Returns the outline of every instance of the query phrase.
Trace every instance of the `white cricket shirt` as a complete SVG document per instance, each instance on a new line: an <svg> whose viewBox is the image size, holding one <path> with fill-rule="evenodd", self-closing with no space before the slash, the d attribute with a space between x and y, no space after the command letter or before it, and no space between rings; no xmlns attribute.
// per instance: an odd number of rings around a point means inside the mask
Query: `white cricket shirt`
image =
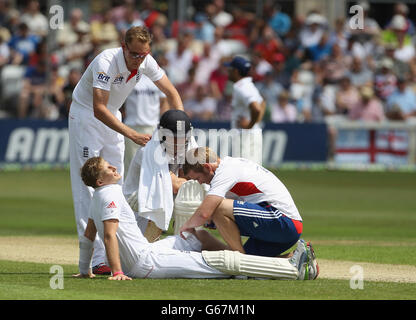
<svg viewBox="0 0 416 320"><path fill-rule="evenodd" d="M104 240L104 225L103 221L113 219L118 219L119 225L116 234L118 239L120 259L123 272L128 273L135 265L140 256L140 252L148 247L148 242L139 229L133 212L123 195L121 186L117 184L110 184L96 189L93 195L89 213L89 218L93 219L99 235Z"/></svg>
<svg viewBox="0 0 416 320"><path fill-rule="evenodd" d="M232 105L231 120L231 128L238 128L237 125L240 117L244 117L250 121L251 117L249 105L254 102L262 103L263 99L258 90L255 86L253 82L251 77L244 77L238 81L233 84L233 89L231 107ZM260 128L259 123L256 123L252 128Z"/></svg>
<svg viewBox="0 0 416 320"><path fill-rule="evenodd" d="M125 104L125 117L124 121L127 126L155 126L159 123L160 113L160 99L167 96L145 75L143 75L140 80L135 86L133 90L127 98Z"/></svg>
<svg viewBox="0 0 416 320"><path fill-rule="evenodd" d="M271 172L253 161L241 158L224 157L221 161L210 184L210 189L206 195L214 195L226 198L229 198L251 203L267 202L284 213L287 217L297 220L302 220L298 210L289 192L282 182Z"/></svg>
<svg viewBox="0 0 416 320"><path fill-rule="evenodd" d="M72 98L75 103L89 109L93 110L93 87L105 90L110 92L107 108L114 114L119 110L143 74L149 77L153 82L161 79L164 73L152 56L148 54L139 67L137 74L128 80L131 73L127 68L123 53L123 49L120 47L105 50L95 57L84 73L73 92Z"/></svg>

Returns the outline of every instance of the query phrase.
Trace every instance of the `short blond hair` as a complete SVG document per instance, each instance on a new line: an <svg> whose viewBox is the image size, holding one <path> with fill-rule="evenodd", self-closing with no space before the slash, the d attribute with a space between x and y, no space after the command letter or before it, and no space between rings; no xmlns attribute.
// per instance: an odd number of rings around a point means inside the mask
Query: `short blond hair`
<svg viewBox="0 0 416 320"><path fill-rule="evenodd" d="M104 159L101 157L94 157L90 158L86 161L81 169L81 177L85 185L95 188L98 187L97 184L97 180L99 179L103 166Z"/></svg>
<svg viewBox="0 0 416 320"><path fill-rule="evenodd" d="M191 170L195 172L203 172L203 164L208 163L214 163L218 161L218 155L208 147L200 147L189 150L186 154L185 164L183 166L183 171L186 176L189 172Z"/></svg>
<svg viewBox="0 0 416 320"><path fill-rule="evenodd" d="M125 43L131 44L130 43L134 40L136 40L143 43L148 43L150 44L152 40L152 37L148 29L144 26L135 26L130 28L126 31L125 38Z"/></svg>

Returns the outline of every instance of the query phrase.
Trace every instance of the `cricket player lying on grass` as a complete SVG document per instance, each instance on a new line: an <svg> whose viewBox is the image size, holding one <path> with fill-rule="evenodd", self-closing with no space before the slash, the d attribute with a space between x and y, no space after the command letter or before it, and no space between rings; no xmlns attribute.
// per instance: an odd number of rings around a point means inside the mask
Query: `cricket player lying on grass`
<svg viewBox="0 0 416 320"><path fill-rule="evenodd" d="M227 250L226 246L203 230L199 231L192 230L185 240L178 236L173 236L151 243L144 237L138 226L133 212L123 195L121 186L117 183L121 178L115 167L111 165L101 157L95 157L87 160L81 169L81 177L85 184L95 189L90 207L88 224L80 245L79 274L73 276L91 278L95 276L91 271L91 260L93 252L93 242L97 233L104 239L107 260L112 272L111 280L130 280L134 278L228 278L235 275L276 279L305 279L305 271L313 258L303 242L299 242L293 256L289 259L264 257L242 254L236 251Z"/></svg>

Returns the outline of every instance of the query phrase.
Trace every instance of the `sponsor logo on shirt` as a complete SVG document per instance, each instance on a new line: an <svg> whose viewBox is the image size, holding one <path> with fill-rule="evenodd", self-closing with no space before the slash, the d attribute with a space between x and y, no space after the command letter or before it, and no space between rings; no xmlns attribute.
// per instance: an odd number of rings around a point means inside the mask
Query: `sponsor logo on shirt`
<svg viewBox="0 0 416 320"><path fill-rule="evenodd" d="M121 74L118 74L113 82L113 84L121 84L124 78Z"/></svg>
<svg viewBox="0 0 416 320"><path fill-rule="evenodd" d="M98 76L97 75L97 80L101 82L108 83L108 82L110 78L110 76L109 76L104 72L97 72Z"/></svg>

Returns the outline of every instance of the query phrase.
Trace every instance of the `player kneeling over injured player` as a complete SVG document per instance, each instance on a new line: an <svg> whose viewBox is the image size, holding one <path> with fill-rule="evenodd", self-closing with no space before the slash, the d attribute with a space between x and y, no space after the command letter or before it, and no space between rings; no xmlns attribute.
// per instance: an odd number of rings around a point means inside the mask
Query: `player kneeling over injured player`
<svg viewBox="0 0 416 320"><path fill-rule="evenodd" d="M134 214L123 195L121 186L117 183L121 177L116 168L100 157L95 157L87 160L81 169L81 177L85 184L95 189L90 207L88 224L80 245L79 274L74 277L94 277L91 271L91 260L93 249L93 244L97 231L104 241L107 259L112 271L111 280L129 280L133 278L225 278L235 275L241 275L277 279L303 279L310 259L308 252L303 244L299 245L291 259L262 257L242 254L236 251L224 250L226 246L203 230L196 232L193 228L185 239L175 235L149 244L137 225ZM203 249L214 250L221 251L208 251Z"/></svg>
<svg viewBox="0 0 416 320"><path fill-rule="evenodd" d="M184 174L188 177L201 183L209 184L210 188L204 200L194 214L180 229L180 233L192 230L197 227L202 226L209 220L213 221L223 238L232 250L252 255L276 257L283 253L300 241L310 253L312 259L307 271L309 279L317 278L319 271L312 246L300 239L303 226L301 217L288 190L278 178L271 172L254 162L243 158L226 157L221 160L211 149L204 147L190 149L186 155L186 162L183 168ZM250 237L242 246L241 235Z"/></svg>

